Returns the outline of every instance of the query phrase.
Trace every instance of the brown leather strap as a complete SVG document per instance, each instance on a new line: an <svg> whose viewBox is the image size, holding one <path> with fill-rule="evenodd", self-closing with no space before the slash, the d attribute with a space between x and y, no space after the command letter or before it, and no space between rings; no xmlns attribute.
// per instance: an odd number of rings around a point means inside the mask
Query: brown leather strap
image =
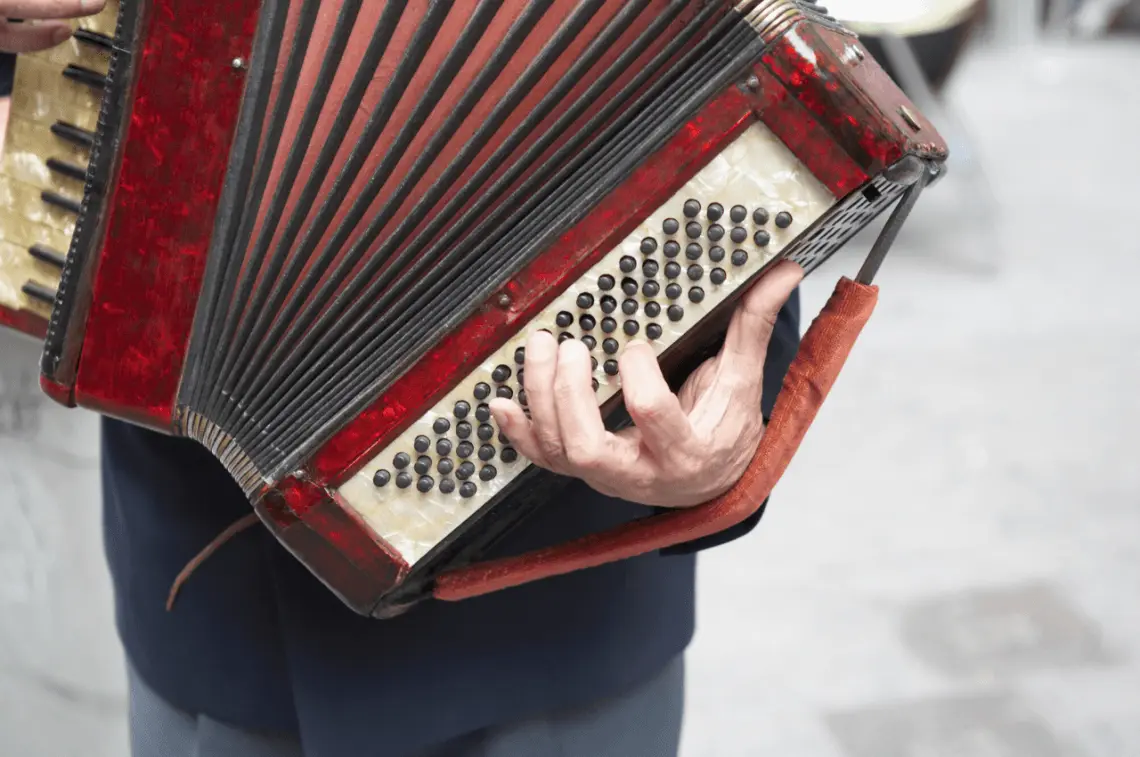
<svg viewBox="0 0 1140 757"><path fill-rule="evenodd" d="M718 533L746 519L760 507L783 474L839 374L857 338L877 303L878 288L843 279L807 332L786 377L768 427L745 474L731 490L704 505L648 517L605 532L514 557L480 563L443 573L436 581L434 596L441 600L456 601L587 568L632 557Z"/></svg>
<svg viewBox="0 0 1140 757"><path fill-rule="evenodd" d="M219 549L237 535L260 522L258 513L250 513L233 523L217 536L184 567L175 579L167 598L166 609L170 613L183 585L201 565Z"/></svg>

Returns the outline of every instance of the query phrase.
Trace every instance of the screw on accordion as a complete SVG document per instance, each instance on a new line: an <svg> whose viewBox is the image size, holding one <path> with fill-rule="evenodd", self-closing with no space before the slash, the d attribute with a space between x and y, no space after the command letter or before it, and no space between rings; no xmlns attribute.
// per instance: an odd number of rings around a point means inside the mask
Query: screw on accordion
<svg viewBox="0 0 1140 757"><path fill-rule="evenodd" d="M385 618L430 597L455 600L645 552L723 529L754 511L786 466L875 302L870 278L922 189L940 174L948 150L934 128L848 32L815 3L798 0L507 0L451 1L232 0L219 15L215 0L122 0L90 170L45 344L41 386L57 400L200 441L226 466L271 531L346 604L362 614ZM679 379L718 343L735 299L777 260L794 260L810 273L880 214L894 211L858 281L844 280L808 333L752 466L733 491L703 506L646 518L613 531L500 562L480 562L485 550L516 521L541 504L559 481L527 463L496 428L485 403L496 395L526 403L521 346L536 329L585 342L596 358L595 389L608 424L623 422L620 388L613 362L632 338L653 344L668 375Z"/></svg>

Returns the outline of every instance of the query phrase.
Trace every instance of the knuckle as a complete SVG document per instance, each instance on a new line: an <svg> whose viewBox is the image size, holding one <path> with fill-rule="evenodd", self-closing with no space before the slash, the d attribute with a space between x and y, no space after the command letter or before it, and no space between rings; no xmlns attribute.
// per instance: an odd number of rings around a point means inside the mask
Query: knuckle
<svg viewBox="0 0 1140 757"><path fill-rule="evenodd" d="M634 393L626 397L626 407L632 417L641 422L651 422L661 419L666 411L666 406L662 399L654 395Z"/></svg>

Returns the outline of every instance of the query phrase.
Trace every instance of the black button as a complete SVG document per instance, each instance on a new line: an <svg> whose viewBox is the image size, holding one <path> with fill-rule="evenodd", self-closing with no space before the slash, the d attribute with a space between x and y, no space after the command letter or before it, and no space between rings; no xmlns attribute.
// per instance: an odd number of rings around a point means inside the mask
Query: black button
<svg viewBox="0 0 1140 757"><path fill-rule="evenodd" d="M686 225L686 234L689 238L694 240L700 238L704 228L698 222L691 222Z"/></svg>
<svg viewBox="0 0 1140 757"><path fill-rule="evenodd" d="M491 388L488 384L481 382L474 387L473 395L476 399L481 401L490 396Z"/></svg>
<svg viewBox="0 0 1140 757"><path fill-rule="evenodd" d="M436 443L435 447L437 455L445 456L450 454L452 450L452 443L449 439L443 438L439 438Z"/></svg>
<svg viewBox="0 0 1140 757"><path fill-rule="evenodd" d="M417 483L417 489L422 493L426 493L430 491L434 488L434 480L429 476L421 476Z"/></svg>
<svg viewBox="0 0 1140 757"><path fill-rule="evenodd" d="M396 477L396 484L399 489L408 489L413 483L413 477L405 471L399 472Z"/></svg>
<svg viewBox="0 0 1140 757"><path fill-rule="evenodd" d="M419 456L414 465L414 471L422 476L430 471L432 462L431 458L426 456Z"/></svg>
<svg viewBox="0 0 1140 757"><path fill-rule="evenodd" d="M413 446L416 451L420 453L426 452L431 447L431 440L426 436L420 435L415 438Z"/></svg>
<svg viewBox="0 0 1140 757"><path fill-rule="evenodd" d="M596 327L596 319L591 315L587 313L582 315L579 320L579 325L582 330L589 331Z"/></svg>
<svg viewBox="0 0 1140 757"><path fill-rule="evenodd" d="M626 299L622 304L622 312L626 315L631 315L636 314L639 308L639 304L636 300L630 299Z"/></svg>
<svg viewBox="0 0 1140 757"><path fill-rule="evenodd" d="M439 491L444 494L450 494L454 492L456 487L455 482L451 479L445 479L441 480L439 486Z"/></svg>
<svg viewBox="0 0 1140 757"><path fill-rule="evenodd" d="M709 250L709 260L715 263L721 262L725 257L726 254L725 249L719 246L715 246Z"/></svg>
<svg viewBox="0 0 1140 757"><path fill-rule="evenodd" d="M601 326L602 331L607 334L612 333L617 329L617 323L615 319L607 317L602 319Z"/></svg>
<svg viewBox="0 0 1140 757"><path fill-rule="evenodd" d="M485 404L480 404L476 409L475 418L482 423L486 423L491 417L489 405Z"/></svg>
<svg viewBox="0 0 1140 757"><path fill-rule="evenodd" d="M512 372L511 368L505 365L499 365L492 371L492 380L498 383L503 383L510 379Z"/></svg>
<svg viewBox="0 0 1140 757"><path fill-rule="evenodd" d="M690 280L695 281L699 281L702 277L703 279L704 271L703 267L693 264L687 270L687 275Z"/></svg>
<svg viewBox="0 0 1140 757"><path fill-rule="evenodd" d="M496 451L493 445L485 444L480 446L478 453L479 460L486 462L491 460L495 457Z"/></svg>
<svg viewBox="0 0 1140 757"><path fill-rule="evenodd" d="M665 257L670 258L676 257L681 252L681 248L679 243L671 240L664 245L663 250Z"/></svg>
<svg viewBox="0 0 1140 757"><path fill-rule="evenodd" d="M566 311L562 311L557 314L555 323L560 328L568 328L574 321L574 316L570 313Z"/></svg>
<svg viewBox="0 0 1140 757"><path fill-rule="evenodd" d="M686 218L694 218L701 212L701 203L695 199L688 199L683 206L683 212Z"/></svg>
<svg viewBox="0 0 1140 757"><path fill-rule="evenodd" d="M380 469L375 472L373 478L373 484L377 487L385 487L391 480L391 475L388 470Z"/></svg>
<svg viewBox="0 0 1140 757"><path fill-rule="evenodd" d="M666 287L665 292L667 298L675 300L680 298L683 293L682 287L676 283L671 283Z"/></svg>
<svg viewBox="0 0 1140 757"><path fill-rule="evenodd" d="M637 260L630 256L623 256L619 261L619 269L624 273L631 273L637 269Z"/></svg>
<svg viewBox="0 0 1140 757"><path fill-rule="evenodd" d="M684 311L682 307L678 305L670 305L666 312L671 322L678 322L684 318Z"/></svg>
<svg viewBox="0 0 1140 757"><path fill-rule="evenodd" d="M698 260L702 256L704 251L701 245L694 243L687 245L686 252L686 258L690 260Z"/></svg>
<svg viewBox="0 0 1140 757"><path fill-rule="evenodd" d="M581 338L581 342L586 346L588 350L592 350L596 348L597 344L596 338L591 335L587 334Z"/></svg>
<svg viewBox="0 0 1140 757"><path fill-rule="evenodd" d="M659 303L655 302L648 302L644 307L644 311L647 316L651 318L655 318L659 316L661 312L661 307Z"/></svg>
<svg viewBox="0 0 1140 757"><path fill-rule="evenodd" d="M660 292L660 284L655 280L648 280L643 284L642 293L647 297L656 297Z"/></svg>
<svg viewBox="0 0 1140 757"><path fill-rule="evenodd" d="M476 485L472 482L469 481L462 484L459 490L461 497L468 498L474 497L478 490Z"/></svg>
<svg viewBox="0 0 1140 757"><path fill-rule="evenodd" d="M401 452L395 455L393 459L393 465L397 470L402 470L411 464L411 458L407 453Z"/></svg>
<svg viewBox="0 0 1140 757"><path fill-rule="evenodd" d="M454 463L449 457L443 457L437 463L437 471L443 475L449 475L454 469Z"/></svg>
<svg viewBox="0 0 1140 757"><path fill-rule="evenodd" d="M466 461L461 463L456 472L456 477L462 481L469 479L477 471L475 466L471 461Z"/></svg>
<svg viewBox="0 0 1140 757"><path fill-rule="evenodd" d="M770 216L768 212L765 208L757 208L753 213L752 217L755 225L763 225L767 224Z"/></svg>
<svg viewBox="0 0 1140 757"><path fill-rule="evenodd" d="M643 239L640 245L640 250L644 255L649 255L655 252L658 248L657 240L651 237L648 237Z"/></svg>
<svg viewBox="0 0 1140 757"><path fill-rule="evenodd" d="M613 313L617 308L617 301L613 296L606 295L601 298L600 305L603 313L608 314Z"/></svg>
<svg viewBox="0 0 1140 757"><path fill-rule="evenodd" d="M692 287L689 292L689 300L694 303L699 303L705 299L705 293L703 289L699 287Z"/></svg>
<svg viewBox="0 0 1140 757"><path fill-rule="evenodd" d="M655 340L660 339L663 334L663 329L659 324L651 323L646 326L646 336L651 340Z"/></svg>
<svg viewBox="0 0 1140 757"><path fill-rule="evenodd" d="M455 404L453 412L454 416L458 419L466 418L470 411L470 405L465 401L460 400ZM524 361L519 358L519 351L516 351L516 359L520 364Z"/></svg>
<svg viewBox="0 0 1140 757"><path fill-rule="evenodd" d="M778 228L783 229L789 228L793 222L793 218L792 214L786 211L782 211L777 214L775 218L775 223Z"/></svg>
<svg viewBox="0 0 1140 757"><path fill-rule="evenodd" d="M625 278L622 282L622 290L624 294L631 297L637 294L640 288L638 282L632 278Z"/></svg>
<svg viewBox="0 0 1140 757"><path fill-rule="evenodd" d="M610 376L617 376L619 373L619 363L615 360L611 359L604 362L603 369L606 374Z"/></svg>
<svg viewBox="0 0 1140 757"><path fill-rule="evenodd" d="M456 431L457 436L461 439L465 439L471 435L472 427L469 422L464 421L457 424Z"/></svg>
<svg viewBox="0 0 1140 757"><path fill-rule="evenodd" d="M525 361L525 347L518 347L514 353L514 360L517 365L523 365Z"/></svg>
<svg viewBox="0 0 1140 757"><path fill-rule="evenodd" d="M748 233L746 229L742 227L734 227L730 233L730 239L736 244L742 244L748 239Z"/></svg>
<svg viewBox="0 0 1140 757"><path fill-rule="evenodd" d="M671 261L665 265L665 274L667 278L674 279L680 276L682 272L681 266L676 262Z"/></svg>
<svg viewBox="0 0 1140 757"><path fill-rule="evenodd" d="M707 217L709 220L714 222L720 220L724 213L724 207L719 203L715 203L710 204L707 210Z"/></svg>
<svg viewBox="0 0 1140 757"><path fill-rule="evenodd" d="M715 242L721 240L725 234L724 228L718 224L710 226L707 233L708 239Z"/></svg>
<svg viewBox="0 0 1140 757"><path fill-rule="evenodd" d="M495 434L494 429L491 425L485 423L480 425L477 434L478 438L483 441L489 441L493 439Z"/></svg>
<svg viewBox="0 0 1140 757"><path fill-rule="evenodd" d="M623 327L624 333L629 336L635 336L639 331L639 323L634 320L628 320L624 322Z"/></svg>
<svg viewBox="0 0 1140 757"><path fill-rule="evenodd" d="M589 293L582 293L578 295L576 302L577 306L582 309L588 309L593 307L595 301L593 295ZM635 265L636 267L636 260Z"/></svg>
<svg viewBox="0 0 1140 757"><path fill-rule="evenodd" d="M469 458L474 452L474 445L468 441L464 441L459 443L456 449L456 453L459 458L464 459Z"/></svg>
<svg viewBox="0 0 1140 757"><path fill-rule="evenodd" d="M614 338L608 338L603 341L603 349L606 354L612 355L617 353L619 349L619 343Z"/></svg>
<svg viewBox="0 0 1140 757"><path fill-rule="evenodd" d="M769 232L765 230L758 230L754 235L753 239L755 244L760 247L766 247L770 244L771 238Z"/></svg>
<svg viewBox="0 0 1140 757"><path fill-rule="evenodd" d="M500 459L505 463L514 463L518 458L518 453L513 447L505 447L500 454Z"/></svg>
<svg viewBox="0 0 1140 757"><path fill-rule="evenodd" d="M726 281L727 275L725 270L719 267L713 269L710 273L710 281L715 285L721 285Z"/></svg>
<svg viewBox="0 0 1140 757"><path fill-rule="evenodd" d="M483 481L488 482L494 479L497 475L497 471L495 467L491 465L484 465L480 471L479 478Z"/></svg>
<svg viewBox="0 0 1140 757"><path fill-rule="evenodd" d="M512 388L508 386L499 386L496 390L496 395L498 398L509 399L513 398L514 392Z"/></svg>
<svg viewBox="0 0 1140 757"><path fill-rule="evenodd" d="M449 420L441 417L436 419L433 423L433 431L437 434L445 434L451 429L451 424Z"/></svg>
<svg viewBox="0 0 1140 757"><path fill-rule="evenodd" d="M601 290L606 291L612 290L616 285L616 281L614 277L608 274L604 274L598 278L598 285Z"/></svg>
<svg viewBox="0 0 1140 757"><path fill-rule="evenodd" d="M746 264L748 260L747 252L738 249L733 252L731 259L732 264L735 266L742 266Z"/></svg>
<svg viewBox="0 0 1140 757"><path fill-rule="evenodd" d="M650 259L645 261L642 266L642 272L645 277L651 278L655 276L659 273L660 267L659 263L655 260Z"/></svg>
<svg viewBox="0 0 1140 757"><path fill-rule="evenodd" d="M738 224L743 222L747 217L748 213L746 208L741 205L735 205L730 211L730 220L734 223Z"/></svg>
<svg viewBox="0 0 1140 757"><path fill-rule="evenodd" d="M665 234L670 235L676 234L681 226L675 218L668 218L663 223L662 227Z"/></svg>

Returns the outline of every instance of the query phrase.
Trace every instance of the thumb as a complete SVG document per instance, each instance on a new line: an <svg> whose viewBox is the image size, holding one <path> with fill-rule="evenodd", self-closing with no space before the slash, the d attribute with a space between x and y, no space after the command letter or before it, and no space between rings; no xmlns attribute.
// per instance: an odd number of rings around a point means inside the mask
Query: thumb
<svg viewBox="0 0 1140 757"><path fill-rule="evenodd" d="M804 276L802 268L792 261L781 261L759 279L742 297L730 323L720 361L728 363L728 368L749 372L759 369L763 364L779 313Z"/></svg>

